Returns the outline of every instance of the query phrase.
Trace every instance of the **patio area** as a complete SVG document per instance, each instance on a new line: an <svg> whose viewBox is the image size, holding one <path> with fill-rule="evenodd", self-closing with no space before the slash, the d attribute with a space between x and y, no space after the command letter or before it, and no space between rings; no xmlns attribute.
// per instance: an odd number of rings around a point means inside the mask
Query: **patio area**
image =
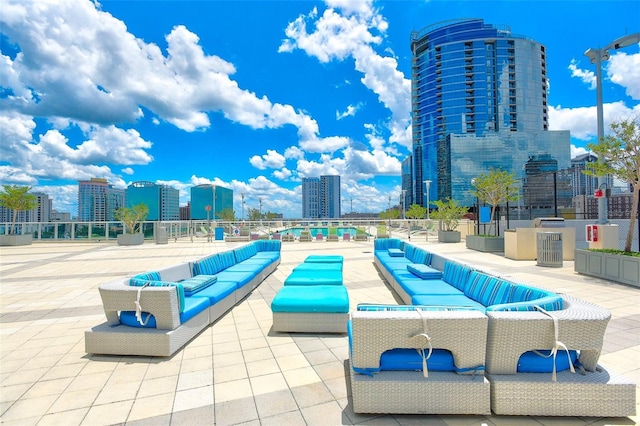
<svg viewBox="0 0 640 426"><path fill-rule="evenodd" d="M361 415L352 411L347 367L348 347L346 335L273 333L270 303L290 272L310 254L336 254L344 256L344 284L348 289L352 311L360 303L398 304L373 264L373 241L343 241L283 242L280 266L253 293L170 358L88 355L84 347L84 331L105 320L97 286L112 280L198 258L244 244L184 239L162 244L147 242L141 246L120 247L112 243L42 242L29 246L0 248L0 423L4 425L97 425L106 424L149 425L215 424L222 425L341 425L362 424L395 425L431 423L453 425L565 425L636 425L640 417L611 419L491 416ZM442 244L412 239L410 243L515 279L598 304L612 311L600 363L640 384L640 290L575 273L572 261L564 261L562 269L537 267L535 261L516 261L494 254L466 250L464 243Z"/></svg>

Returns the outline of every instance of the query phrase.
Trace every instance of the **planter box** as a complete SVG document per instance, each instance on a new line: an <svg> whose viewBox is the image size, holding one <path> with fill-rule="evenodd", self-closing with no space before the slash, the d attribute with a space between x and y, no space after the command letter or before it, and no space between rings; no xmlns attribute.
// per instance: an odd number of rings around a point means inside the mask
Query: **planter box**
<svg viewBox="0 0 640 426"><path fill-rule="evenodd" d="M590 251L591 250L576 249L575 254L574 270L579 273L612 281L635 286L640 288L640 258L631 256Z"/></svg>
<svg viewBox="0 0 640 426"><path fill-rule="evenodd" d="M458 231L447 231L439 230L438 233L438 241L444 243L457 243L461 241L461 233Z"/></svg>
<svg viewBox="0 0 640 426"><path fill-rule="evenodd" d="M31 245L33 238L32 234L25 234L23 235L0 235L0 246L12 246Z"/></svg>
<svg viewBox="0 0 640 426"><path fill-rule="evenodd" d="M466 247L477 251L488 252L504 252L504 237L487 237L475 235L468 235L466 238Z"/></svg>
<svg viewBox="0 0 640 426"><path fill-rule="evenodd" d="M121 234L117 235L117 241L118 245L124 246L135 245L140 245L144 243L144 235L141 233L136 233L134 234Z"/></svg>

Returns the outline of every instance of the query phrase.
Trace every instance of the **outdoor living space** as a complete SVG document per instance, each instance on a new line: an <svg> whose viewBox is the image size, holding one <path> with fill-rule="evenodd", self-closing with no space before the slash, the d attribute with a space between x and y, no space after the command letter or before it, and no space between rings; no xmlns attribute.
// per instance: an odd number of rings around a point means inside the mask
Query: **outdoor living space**
<svg viewBox="0 0 640 426"><path fill-rule="evenodd" d="M85 352L84 332L106 319L97 287L106 282L242 246L247 243L183 239L163 244L146 243L140 246L120 247L112 243L68 242L35 243L29 246L0 248L0 423L8 425L50 424L79 425L119 424L141 425L234 424L266 425L421 424L429 422L454 425L559 424L586 425L596 424L637 425L640 417L605 418L497 416L493 415L452 415L354 414L351 397L348 341L345 333L288 333L272 331L271 302L291 272L310 255L339 255L344 257L343 278L352 312L361 303L400 304L373 263L373 241L288 242L282 245L281 262L277 269L241 302L170 357L151 357L91 355ZM573 261L565 261L562 268L537 267L535 261L514 261L497 254L467 250L464 243L444 244L411 238L411 244L520 281L579 298L610 310L612 315L606 331L600 363L640 384L640 293L639 289L575 273Z"/></svg>

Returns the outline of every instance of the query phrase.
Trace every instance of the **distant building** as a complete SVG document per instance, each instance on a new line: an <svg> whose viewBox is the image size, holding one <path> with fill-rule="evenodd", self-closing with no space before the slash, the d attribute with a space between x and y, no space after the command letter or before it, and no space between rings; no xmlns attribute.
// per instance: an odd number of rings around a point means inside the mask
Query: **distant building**
<svg viewBox="0 0 640 426"><path fill-rule="evenodd" d="M302 187L302 217L306 219L329 218L339 218L341 215L341 199L340 176L336 175L325 175L318 178L314 177L310 178L303 178Z"/></svg>
<svg viewBox="0 0 640 426"><path fill-rule="evenodd" d="M185 206L180 206L179 209L179 220L190 220L190 203L186 203L188 204Z"/></svg>
<svg viewBox="0 0 640 426"><path fill-rule="evenodd" d="M36 198L37 205L34 209L26 211L18 211L16 218L16 223L23 222L49 222L51 218L52 201L47 194L40 192L28 192ZM5 207L0 207L0 222L12 222L14 211Z"/></svg>
<svg viewBox="0 0 640 426"><path fill-rule="evenodd" d="M191 188L190 212L192 220L202 220L220 218L220 213L225 210L229 209L233 212L233 190L219 186L208 184L204 184Z"/></svg>
<svg viewBox="0 0 640 426"><path fill-rule="evenodd" d="M598 158L593 154L588 153L579 155L571 159L573 187L573 195L575 196L582 195L593 196L597 188L598 190L598 177L586 175L584 172L587 168L587 163L597 162ZM613 179L609 176L604 179L608 188L611 188L613 184Z"/></svg>
<svg viewBox="0 0 640 426"><path fill-rule="evenodd" d="M52 210L51 213L51 221L62 222L70 222L71 220L71 213L67 212L60 212L56 210Z"/></svg>
<svg viewBox="0 0 640 426"><path fill-rule="evenodd" d="M316 177L309 178L303 178L302 183L302 218L319 218L319 202L320 179Z"/></svg>
<svg viewBox="0 0 640 426"><path fill-rule="evenodd" d="M160 185L147 181L140 181L130 184L126 191L126 204L130 207L140 204L146 204L150 212L145 220L154 221L167 221L179 219L179 190L165 185Z"/></svg>
<svg viewBox="0 0 640 426"><path fill-rule="evenodd" d="M413 174L413 157L414 156L410 155L404 159L401 164L401 188L403 192L404 196L404 200L401 199L400 205L410 206L415 203L413 196L415 192L413 188L413 182L412 178Z"/></svg>
<svg viewBox="0 0 640 426"><path fill-rule="evenodd" d="M532 155L548 154L556 161L559 168L570 168L570 131L550 131L548 120L547 52L544 46L529 38L513 34L508 26L486 24L482 19L457 19L437 23L411 34L412 71L411 78L413 182L412 189L402 185L407 191L407 201L426 206L426 200L424 180L431 180L429 200L440 200L450 197L466 207L474 204L471 179L493 168L513 172L517 178L524 178L524 165Z"/></svg>
<svg viewBox="0 0 640 426"><path fill-rule="evenodd" d="M115 210L125 205L125 191L122 189L114 188L106 179L100 178L91 178L89 181L78 181L78 221L92 221L96 222L103 221L111 221L115 220Z"/></svg>

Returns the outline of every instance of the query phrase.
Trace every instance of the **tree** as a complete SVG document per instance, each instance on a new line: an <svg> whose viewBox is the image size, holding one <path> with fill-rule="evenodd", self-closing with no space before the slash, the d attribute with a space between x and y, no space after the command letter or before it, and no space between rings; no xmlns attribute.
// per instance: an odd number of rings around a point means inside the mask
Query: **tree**
<svg viewBox="0 0 640 426"><path fill-rule="evenodd" d="M31 187L12 185L3 185L3 192L0 193L0 206L4 207L13 211L12 222L9 230L9 234L14 234L17 217L19 211L28 211L33 209L38 206L37 198L33 195L28 193L31 189Z"/></svg>
<svg viewBox="0 0 640 426"><path fill-rule="evenodd" d="M122 222L128 234L133 234L139 231L142 223L147 217L149 210L147 204L141 203L131 207L122 207L115 210L114 214L116 219Z"/></svg>
<svg viewBox="0 0 640 426"><path fill-rule="evenodd" d="M413 204L413 206L412 204L407 212L406 210L405 216L410 219L417 219L422 218L426 215L426 211L427 211L426 207L421 206L418 204Z"/></svg>
<svg viewBox="0 0 640 426"><path fill-rule="evenodd" d="M499 169L490 168L487 173L481 174L472 180L472 184L476 189L471 191L478 199L491 205L490 224L489 231L490 235L493 231L495 211L498 205L504 202L515 201L519 198L519 194L517 186L517 180L514 173Z"/></svg>
<svg viewBox="0 0 640 426"><path fill-rule="evenodd" d="M261 215L259 209L253 208L249 207L251 208L248 208L248 219L251 221L256 221L261 219Z"/></svg>
<svg viewBox="0 0 640 426"><path fill-rule="evenodd" d="M454 231L457 227L460 219L468 212L468 208L460 205L454 200L447 198L445 201L439 200L432 202L436 205L437 209L430 214L431 218L438 220L442 223L443 230L448 231Z"/></svg>
<svg viewBox="0 0 640 426"><path fill-rule="evenodd" d="M234 221L235 219L235 212L232 208L227 208L220 211L218 215L221 220Z"/></svg>
<svg viewBox="0 0 640 426"><path fill-rule="evenodd" d="M379 214L379 218L384 219L398 219L400 215L400 211L399 210L394 208L395 209L390 209L382 212Z"/></svg>
<svg viewBox="0 0 640 426"><path fill-rule="evenodd" d="M610 175L632 185L633 199L629 230L626 238L624 252L630 252L634 233L635 223L634 219L638 213L638 205L640 194L640 115L632 118L615 121L610 124L612 133L596 143L590 143L586 146L603 161L589 163L584 173L593 176L603 176Z"/></svg>

